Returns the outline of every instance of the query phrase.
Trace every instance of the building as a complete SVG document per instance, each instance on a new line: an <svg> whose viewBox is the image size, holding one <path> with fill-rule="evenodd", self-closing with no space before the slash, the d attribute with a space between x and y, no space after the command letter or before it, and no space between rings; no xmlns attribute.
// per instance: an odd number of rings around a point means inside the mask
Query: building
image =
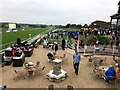
<svg viewBox="0 0 120 90"><path fill-rule="evenodd" d="M116 37L119 37L120 35L120 0L118 3L118 12L115 14L111 16L110 15L111 19L110 24L110 28L112 32L112 35Z"/></svg>
<svg viewBox="0 0 120 90"><path fill-rule="evenodd" d="M112 32L112 38L114 40L114 43L115 44L117 49L118 49L118 56L120 56L120 1L118 2L118 12L115 14L109 17L111 17L110 26ZM119 60L119 63L120 63L120 60ZM120 58L119 58L120 59Z"/></svg>

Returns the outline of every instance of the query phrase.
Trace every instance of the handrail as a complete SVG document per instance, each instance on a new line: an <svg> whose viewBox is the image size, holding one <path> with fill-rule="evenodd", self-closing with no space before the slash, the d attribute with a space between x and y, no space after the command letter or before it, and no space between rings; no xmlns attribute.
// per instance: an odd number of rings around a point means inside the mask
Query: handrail
<svg viewBox="0 0 120 90"><path fill-rule="evenodd" d="M38 36L40 37L42 34L43 33L32 36L34 37L28 38L24 38L23 41L28 41L33 39L34 38ZM1 49L3 50L1 50L0 51L0 53L4 51L5 49L6 48L3 49L1 47L5 46L6 45L7 46L13 43L15 43L15 41L11 42L10 42L6 44L2 45L0 45L0 48ZM53 31L51 30L46 30L49 31ZM44 35L43 34L43 36L44 36ZM24 40L24 39L25 39L26 40Z"/></svg>

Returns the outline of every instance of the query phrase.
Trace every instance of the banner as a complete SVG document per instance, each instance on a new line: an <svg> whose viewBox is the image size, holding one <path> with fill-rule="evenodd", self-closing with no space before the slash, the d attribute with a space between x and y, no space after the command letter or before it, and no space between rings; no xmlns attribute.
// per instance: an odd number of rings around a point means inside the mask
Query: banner
<svg viewBox="0 0 120 90"><path fill-rule="evenodd" d="M68 31L68 36L72 37L73 38L78 40L79 34L79 32L77 31Z"/></svg>
<svg viewBox="0 0 120 90"><path fill-rule="evenodd" d="M9 28L16 29L16 24L9 24Z"/></svg>

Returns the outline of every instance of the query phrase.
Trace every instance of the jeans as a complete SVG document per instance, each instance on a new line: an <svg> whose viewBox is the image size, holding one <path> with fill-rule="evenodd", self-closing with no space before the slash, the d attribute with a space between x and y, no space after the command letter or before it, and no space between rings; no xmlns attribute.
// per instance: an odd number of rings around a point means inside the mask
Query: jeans
<svg viewBox="0 0 120 90"><path fill-rule="evenodd" d="M80 63L74 63L74 65L75 73L78 74L79 64Z"/></svg>

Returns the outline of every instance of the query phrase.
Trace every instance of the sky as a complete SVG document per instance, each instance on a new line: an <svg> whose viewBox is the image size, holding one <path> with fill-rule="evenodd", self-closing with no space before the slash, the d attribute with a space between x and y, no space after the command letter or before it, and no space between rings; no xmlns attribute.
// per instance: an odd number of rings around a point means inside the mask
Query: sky
<svg viewBox="0 0 120 90"><path fill-rule="evenodd" d="M5 21L23 23L27 23L44 24L49 24L66 25L67 23L74 24L80 24L84 25L85 23L89 24L94 21L96 20L100 20L109 22L110 20L110 16L117 13L118 7L117 3L118 5L119 0L0 0L0 21Z"/></svg>

